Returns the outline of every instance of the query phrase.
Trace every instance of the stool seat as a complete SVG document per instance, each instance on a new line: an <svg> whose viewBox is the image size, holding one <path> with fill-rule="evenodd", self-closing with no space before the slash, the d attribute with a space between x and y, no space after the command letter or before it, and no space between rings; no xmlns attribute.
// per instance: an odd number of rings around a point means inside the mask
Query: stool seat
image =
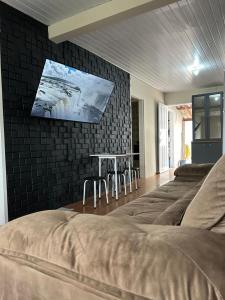
<svg viewBox="0 0 225 300"><path fill-rule="evenodd" d="M107 174L113 174L111 175L115 174L115 171L108 171ZM121 175L125 172L121 171L117 171L118 176L119 175Z"/></svg>
<svg viewBox="0 0 225 300"><path fill-rule="evenodd" d="M106 177L98 176L88 176L84 178L85 182L86 180L91 181L95 181L104 180L105 178Z"/></svg>
<svg viewBox="0 0 225 300"><path fill-rule="evenodd" d="M88 176L84 178L83 195L83 205L85 205L86 199L86 184L89 182L93 182L94 188L94 208L96 208L96 188L97 180L99 183L99 199L101 196L101 186L100 184L102 180L105 186L106 200L107 204L109 203L108 198L108 194L107 183L105 177L99 176Z"/></svg>
<svg viewBox="0 0 225 300"><path fill-rule="evenodd" d="M139 170L139 167L132 167L129 169L134 170ZM127 168L123 169L125 170L129 170L128 166Z"/></svg>

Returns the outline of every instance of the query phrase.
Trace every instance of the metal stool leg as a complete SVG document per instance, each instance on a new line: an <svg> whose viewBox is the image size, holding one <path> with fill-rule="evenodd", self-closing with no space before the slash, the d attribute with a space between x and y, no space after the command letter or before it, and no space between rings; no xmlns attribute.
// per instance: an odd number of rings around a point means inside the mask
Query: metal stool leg
<svg viewBox="0 0 225 300"><path fill-rule="evenodd" d="M99 194L98 192L99 195L99 200L101 197L101 180L98 181L98 187L99 185L98 190Z"/></svg>
<svg viewBox="0 0 225 300"><path fill-rule="evenodd" d="M121 179L120 175L118 175L119 189L119 193L121 193Z"/></svg>
<svg viewBox="0 0 225 300"><path fill-rule="evenodd" d="M125 177L127 178L129 176L129 172L130 171L126 170L124 172Z"/></svg>
<svg viewBox="0 0 225 300"><path fill-rule="evenodd" d="M138 174L137 173L139 180L140 178L140 170L141 169L137 168L137 172Z"/></svg>
<svg viewBox="0 0 225 300"><path fill-rule="evenodd" d="M141 169L137 168L137 184L139 188L140 186L140 170Z"/></svg>
<svg viewBox="0 0 225 300"><path fill-rule="evenodd" d="M85 205L86 199L85 200L86 196L86 183L89 181L87 180L84 181L83 192L83 205Z"/></svg>
<svg viewBox="0 0 225 300"><path fill-rule="evenodd" d="M107 177L107 187L109 191L110 183L110 174L108 174Z"/></svg>
<svg viewBox="0 0 225 300"><path fill-rule="evenodd" d="M108 192L106 180L104 179L103 178L104 185L105 183L105 187L106 201L108 205L109 203L108 196Z"/></svg>
<svg viewBox="0 0 225 300"><path fill-rule="evenodd" d="M126 182L126 176L127 175L123 174L122 173L124 186L125 196L127 195Z"/></svg>
<svg viewBox="0 0 225 300"><path fill-rule="evenodd" d="M115 187L115 177L113 174L112 179L112 197L114 197Z"/></svg>
<svg viewBox="0 0 225 300"><path fill-rule="evenodd" d="M96 182L94 179L94 208L96 208Z"/></svg>
<svg viewBox="0 0 225 300"><path fill-rule="evenodd" d="M135 185L136 191L138 189L137 182L137 174L136 170L133 170L134 175Z"/></svg>
<svg viewBox="0 0 225 300"><path fill-rule="evenodd" d="M99 184L100 181L101 183L101 180L99 180L98 185L99 189L98 191L99 193L99 200L101 197L101 191L102 193L101 188L101 184Z"/></svg>

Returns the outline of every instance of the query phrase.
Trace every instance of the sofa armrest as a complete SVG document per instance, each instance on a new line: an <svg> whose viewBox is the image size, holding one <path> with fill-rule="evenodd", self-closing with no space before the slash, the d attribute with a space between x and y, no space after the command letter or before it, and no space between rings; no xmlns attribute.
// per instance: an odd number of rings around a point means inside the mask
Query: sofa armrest
<svg viewBox="0 0 225 300"><path fill-rule="evenodd" d="M203 164L186 164L179 167L174 171L174 174L177 178L177 176L184 177L191 177L195 176L199 177L203 177L207 175L213 166L215 164L211 163L207 163Z"/></svg>

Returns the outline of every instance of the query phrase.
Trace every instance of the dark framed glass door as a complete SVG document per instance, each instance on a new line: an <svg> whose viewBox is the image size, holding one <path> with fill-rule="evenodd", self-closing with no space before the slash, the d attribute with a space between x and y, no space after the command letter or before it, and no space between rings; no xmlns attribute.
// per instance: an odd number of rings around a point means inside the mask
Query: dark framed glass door
<svg viewBox="0 0 225 300"><path fill-rule="evenodd" d="M193 108L193 139L196 140L205 140L206 138L206 121L205 123L206 117L205 100L205 96L203 95L199 95L201 96L195 96L193 99L192 110Z"/></svg>
<svg viewBox="0 0 225 300"><path fill-rule="evenodd" d="M218 94L209 95L207 101L207 119L208 129L207 127L208 135L207 133L208 137L209 140L216 139L222 139L222 117L223 105L222 101L223 99L222 94L218 93Z"/></svg>
<svg viewBox="0 0 225 300"><path fill-rule="evenodd" d="M218 140L222 139L222 132L223 128L222 124L223 116L223 93L221 92L219 93L207 94L201 95L197 95L192 97L193 122L193 141L199 141Z"/></svg>

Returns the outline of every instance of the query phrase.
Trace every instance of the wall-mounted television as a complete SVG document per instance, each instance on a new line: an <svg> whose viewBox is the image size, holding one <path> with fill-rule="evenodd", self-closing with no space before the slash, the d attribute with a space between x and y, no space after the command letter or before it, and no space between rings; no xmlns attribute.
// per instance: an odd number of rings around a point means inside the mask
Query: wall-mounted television
<svg viewBox="0 0 225 300"><path fill-rule="evenodd" d="M104 112L112 91L114 87L114 83L112 82L90 74L51 60L46 59L44 67L34 102L31 113L31 116L58 119L94 123L99 123Z"/></svg>

